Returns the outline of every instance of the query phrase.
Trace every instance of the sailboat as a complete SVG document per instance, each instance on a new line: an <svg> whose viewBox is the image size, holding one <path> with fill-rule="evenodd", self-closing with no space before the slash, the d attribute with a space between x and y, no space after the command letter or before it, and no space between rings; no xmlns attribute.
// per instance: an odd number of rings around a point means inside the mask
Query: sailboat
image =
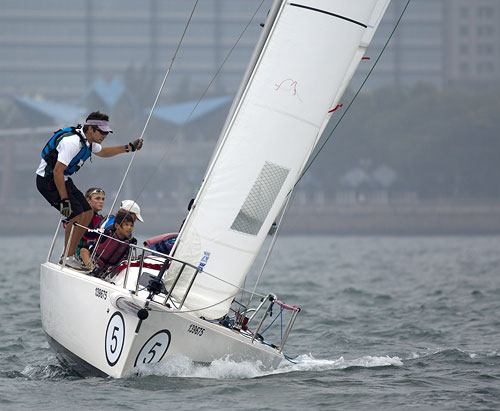
<svg viewBox="0 0 500 411"><path fill-rule="evenodd" d="M285 358L284 347L299 312L299 307L281 302L274 293L264 294L253 308L241 304L236 298L272 224L276 221L308 161L371 41L390 0L345 1L341 0L276 0L270 9L259 40L239 90L235 97L202 183L173 248L169 255L136 245L116 276L103 279L86 275L52 261L57 230L46 261L41 265L40 302L43 330L59 358L84 375L102 375L120 378L133 374L140 367L163 362L176 355L183 355L196 362L208 363L224 357L234 361L259 361L265 368L276 368ZM267 341L262 332L273 307L289 314L277 341Z"/></svg>

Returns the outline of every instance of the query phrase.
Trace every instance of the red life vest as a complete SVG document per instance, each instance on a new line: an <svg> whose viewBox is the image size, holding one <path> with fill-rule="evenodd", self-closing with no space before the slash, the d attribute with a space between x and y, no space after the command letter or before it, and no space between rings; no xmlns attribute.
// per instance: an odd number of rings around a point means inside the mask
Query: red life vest
<svg viewBox="0 0 500 411"><path fill-rule="evenodd" d="M137 243L135 239L129 240L130 239L119 240L114 230L107 230L103 233L113 238L104 237L98 242L96 251L97 265L104 269L115 266L128 257L129 249L129 244L135 244Z"/></svg>
<svg viewBox="0 0 500 411"><path fill-rule="evenodd" d="M100 214L94 211L92 219L88 226L88 229L94 229L98 227L100 222L105 218ZM90 241L94 241L98 239L99 235L99 233L86 231L82 237L86 242Z"/></svg>

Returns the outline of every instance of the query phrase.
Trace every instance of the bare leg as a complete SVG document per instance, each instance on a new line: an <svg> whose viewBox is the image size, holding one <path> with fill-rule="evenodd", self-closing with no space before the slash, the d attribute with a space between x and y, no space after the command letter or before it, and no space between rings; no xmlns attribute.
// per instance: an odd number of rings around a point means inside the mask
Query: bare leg
<svg viewBox="0 0 500 411"><path fill-rule="evenodd" d="M93 210L88 210L72 218L66 227L65 236L65 250L68 246L68 257L72 256L75 252L78 244L85 232L86 228L75 226L73 232L70 245L68 245L69 236L74 222L84 227L88 227L93 215Z"/></svg>

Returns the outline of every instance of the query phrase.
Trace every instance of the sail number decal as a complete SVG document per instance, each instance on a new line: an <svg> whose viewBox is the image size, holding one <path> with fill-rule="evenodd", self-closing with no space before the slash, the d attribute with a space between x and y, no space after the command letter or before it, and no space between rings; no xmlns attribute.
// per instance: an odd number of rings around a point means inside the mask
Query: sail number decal
<svg viewBox="0 0 500 411"><path fill-rule="evenodd" d="M211 253L207 251L205 251L203 252L203 256L201 259L198 267L199 273L202 273L204 268L208 262L208 261L210 257Z"/></svg>
<svg viewBox="0 0 500 411"><path fill-rule="evenodd" d="M191 333L196 334L194 335L202 336L205 330L205 328L197 326L193 324L191 324L188 329L188 332Z"/></svg>
<svg viewBox="0 0 500 411"><path fill-rule="evenodd" d="M167 351L170 343L171 337L171 333L167 330L161 330L152 336L144 345L141 349L134 363L134 367L138 365L145 364L150 364L160 362L163 357Z"/></svg>
<svg viewBox="0 0 500 411"><path fill-rule="evenodd" d="M105 353L107 361L110 366L114 366L118 361L121 355L124 343L125 337L125 326L123 317L120 312L115 312L112 316L109 322L106 330L105 341Z"/></svg>
<svg viewBox="0 0 500 411"><path fill-rule="evenodd" d="M96 287L95 290L95 296L102 299L106 300L107 298L107 291L102 289L98 287Z"/></svg>

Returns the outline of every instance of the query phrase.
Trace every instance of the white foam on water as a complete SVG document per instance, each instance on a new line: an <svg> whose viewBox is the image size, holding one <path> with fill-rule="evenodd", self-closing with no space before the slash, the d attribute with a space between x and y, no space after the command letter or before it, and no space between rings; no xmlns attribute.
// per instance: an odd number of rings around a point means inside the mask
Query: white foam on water
<svg viewBox="0 0 500 411"><path fill-rule="evenodd" d="M209 364L202 364L194 362L190 358L179 355L171 357L160 363L150 366L141 365L137 368L139 375L158 375L172 377L208 378L215 379L242 379L259 377L268 374L264 369L260 361L254 362L244 361L246 362L236 362L227 358L215 360Z"/></svg>
<svg viewBox="0 0 500 411"><path fill-rule="evenodd" d="M163 362L152 365L142 365L137 368L138 373L143 376L152 375L157 375L171 377L203 378L218 379L244 379L261 377L269 375L301 371L324 371L354 367L369 368L391 366L402 366L404 362L398 357L379 357L367 356L356 359L346 360L342 357L336 360L316 359L311 354L298 356L293 362L285 361L275 370L266 370L260 361L254 362L247 361L237 362L228 358L216 360L207 365L196 363L184 356L173 356Z"/></svg>
<svg viewBox="0 0 500 411"><path fill-rule="evenodd" d="M293 358L294 363L282 363L280 367L276 372L307 371L316 371L342 369L353 367L369 368L391 366L402 366L403 364L402 360L398 357L392 357L386 356L382 357L366 356L355 359L345 360L342 356L335 360L316 359L310 354L306 355L302 355L294 359Z"/></svg>
<svg viewBox="0 0 500 411"><path fill-rule="evenodd" d="M429 348L425 351L420 353L413 352L409 355L407 359L411 360L428 357L442 353L456 351L467 356L472 359L485 357L496 356L498 355L498 351L494 351L480 352L470 352L457 347L439 347L437 348Z"/></svg>

